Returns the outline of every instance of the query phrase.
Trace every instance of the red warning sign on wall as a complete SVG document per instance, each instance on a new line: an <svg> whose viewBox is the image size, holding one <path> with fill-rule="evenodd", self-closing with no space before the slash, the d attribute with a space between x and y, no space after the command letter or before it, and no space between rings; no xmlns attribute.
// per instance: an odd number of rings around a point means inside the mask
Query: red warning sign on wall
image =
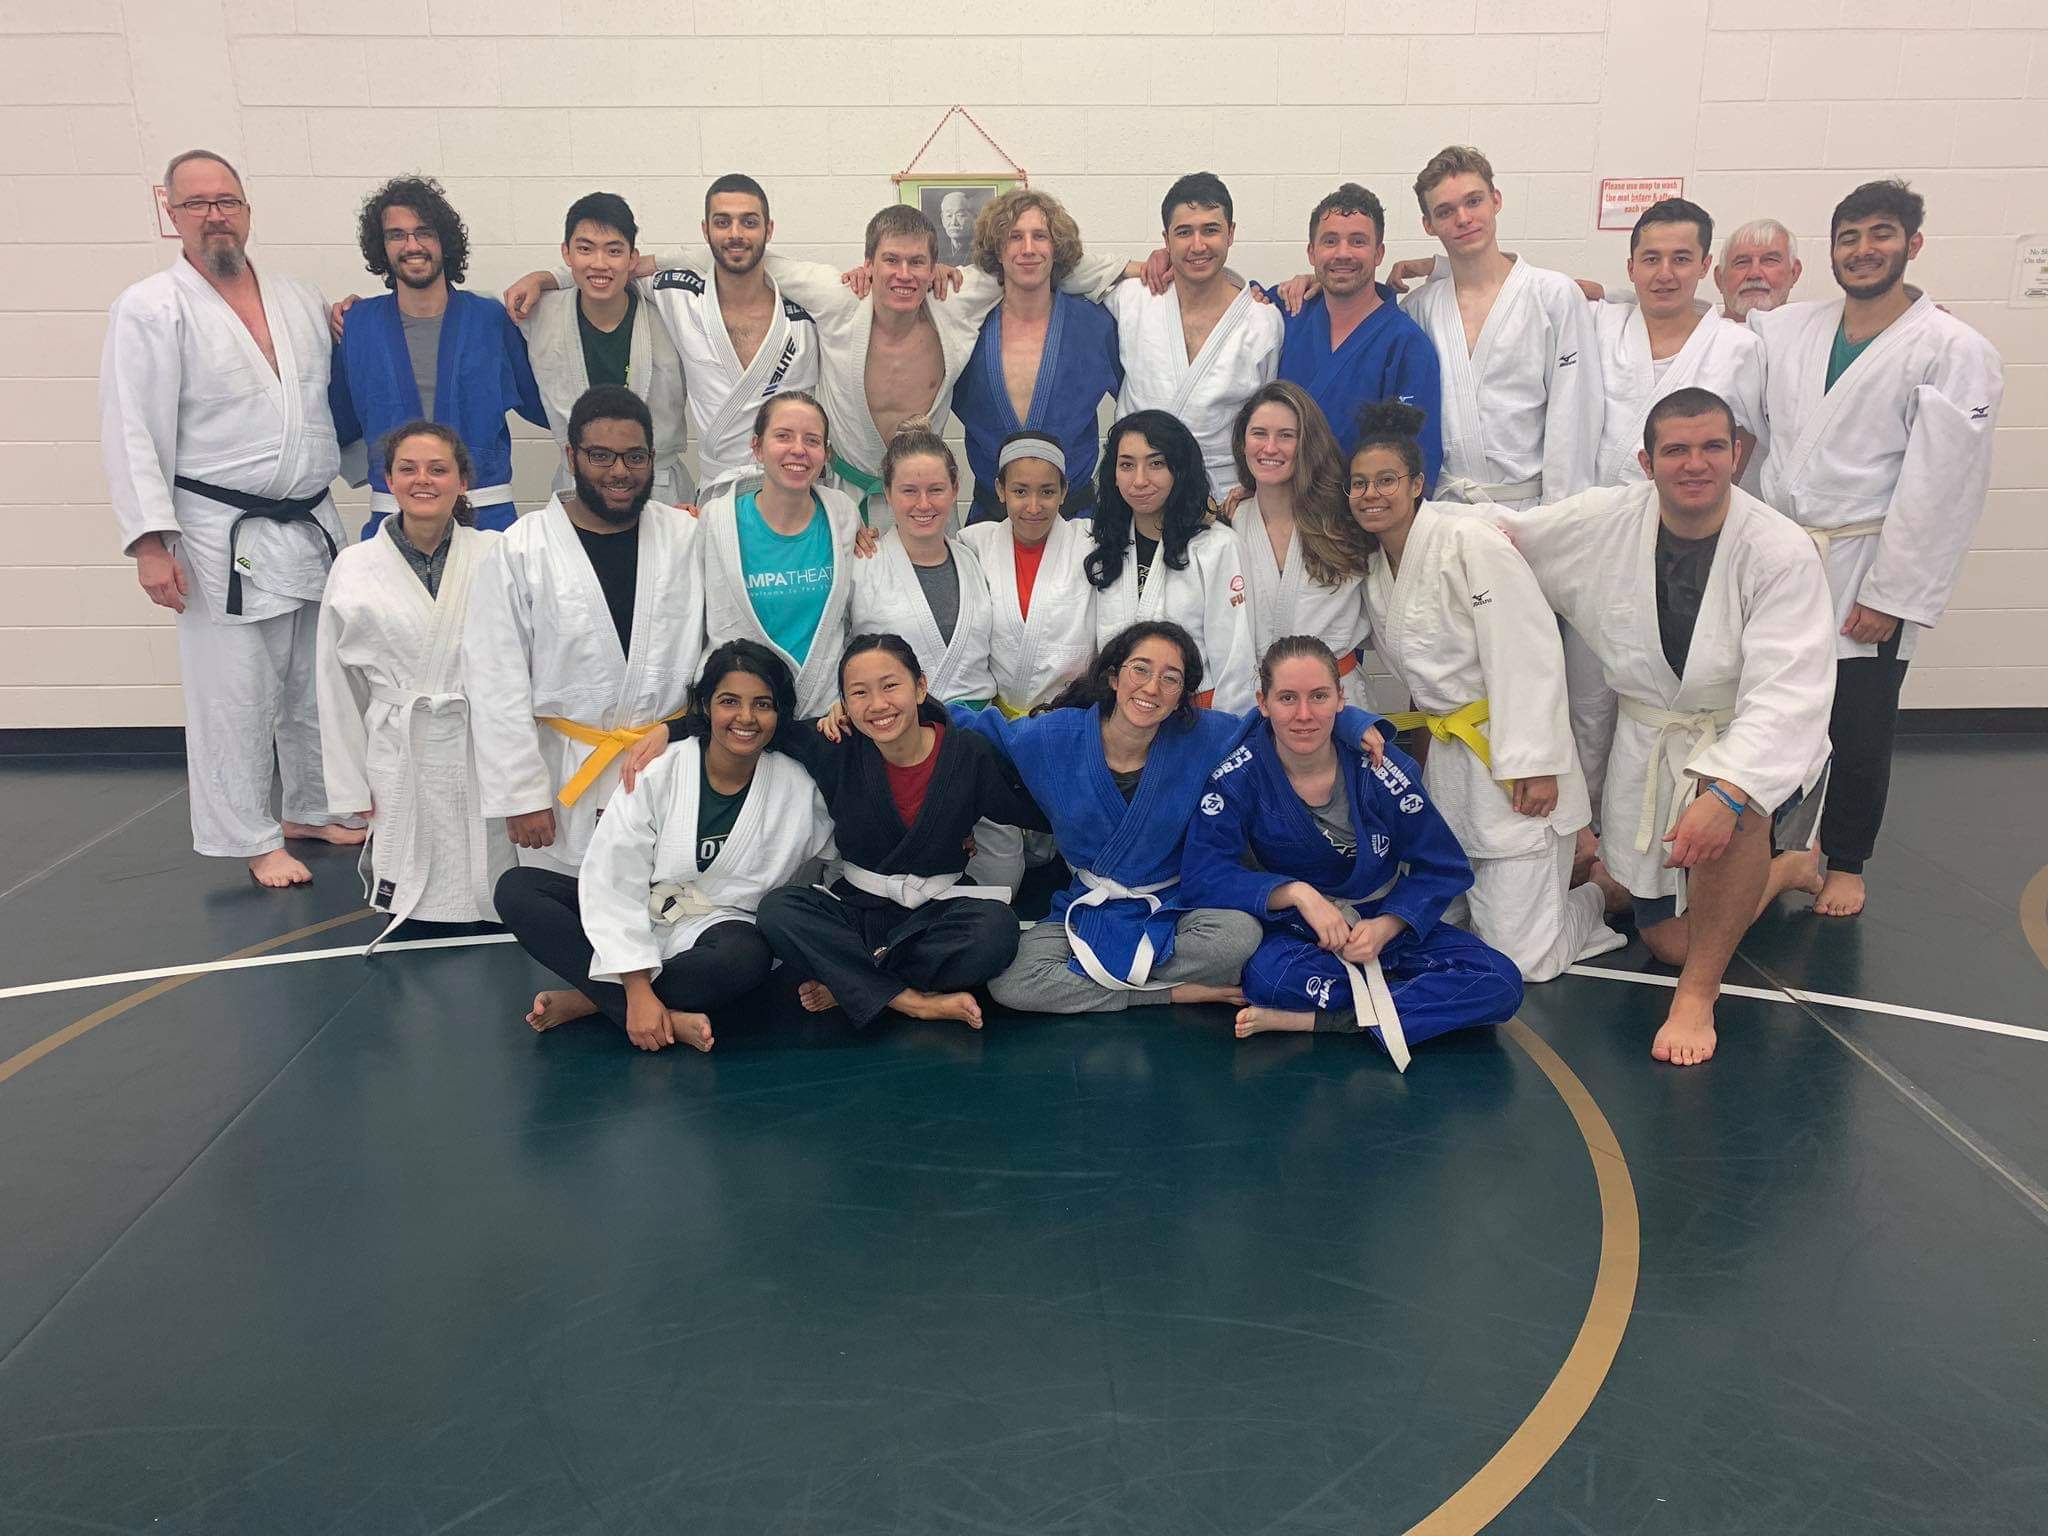
<svg viewBox="0 0 2048 1536"><path fill-rule="evenodd" d="M1602 230L1631 230L1642 212L1660 200L1682 196L1684 181L1683 177L1660 177L1656 178L1611 178L1601 180L1597 227Z"/></svg>

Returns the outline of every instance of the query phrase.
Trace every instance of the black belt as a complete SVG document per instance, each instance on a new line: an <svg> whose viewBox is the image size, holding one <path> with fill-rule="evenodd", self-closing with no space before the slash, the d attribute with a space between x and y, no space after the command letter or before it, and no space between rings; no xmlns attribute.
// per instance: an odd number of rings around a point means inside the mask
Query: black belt
<svg viewBox="0 0 2048 1536"><path fill-rule="evenodd" d="M237 555L239 537L244 524L252 517L279 523L309 523L326 543L331 563L338 552L334 539L312 514L327 500L327 491L305 497L280 499L219 487L183 475L174 477L175 487L238 510L241 514L231 526L229 542L229 572L225 612L233 617L242 615L242 587Z"/></svg>

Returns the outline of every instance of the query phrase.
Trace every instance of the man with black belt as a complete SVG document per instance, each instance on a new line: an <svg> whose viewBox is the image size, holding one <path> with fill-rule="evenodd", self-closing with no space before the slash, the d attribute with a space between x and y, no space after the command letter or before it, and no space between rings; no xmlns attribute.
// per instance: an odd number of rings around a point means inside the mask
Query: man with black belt
<svg viewBox="0 0 2048 1536"><path fill-rule="evenodd" d="M113 511L142 586L154 602L177 613L194 847L203 855L246 859L257 883L278 888L310 881L308 868L283 849L287 836L359 844L366 833L339 823L327 810L315 699L315 648L320 600L341 529L328 491L339 462L328 404L330 357L325 301L314 287L273 273L260 281L245 252L251 217L242 182L228 162L206 151L189 151L171 160L164 183L183 251L173 266L126 289L112 306L101 371L102 448ZM273 757L283 781L283 824L269 813Z"/></svg>

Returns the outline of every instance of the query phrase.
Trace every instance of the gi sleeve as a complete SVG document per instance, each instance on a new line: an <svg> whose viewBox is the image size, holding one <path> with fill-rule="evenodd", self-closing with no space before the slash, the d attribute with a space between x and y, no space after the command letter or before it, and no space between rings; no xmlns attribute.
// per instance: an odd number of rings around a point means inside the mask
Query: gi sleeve
<svg viewBox="0 0 2048 1536"><path fill-rule="evenodd" d="M550 427L544 403L532 369L525 335L502 308L493 306L495 321L500 327L501 354L504 360L504 409L514 411L531 423L545 430Z"/></svg>
<svg viewBox="0 0 2048 1536"><path fill-rule="evenodd" d="M1449 570L1456 589L1443 595L1447 602L1468 612L1474 625L1489 709L1488 735L1493 779L1503 783L1526 777L1567 774L1574 765L1562 645L1554 616L1531 569L1504 535L1476 520L1457 530L1460 557Z"/></svg>
<svg viewBox="0 0 2048 1536"><path fill-rule="evenodd" d="M1418 328L1405 326L1391 356L1393 394L1425 412L1425 420L1418 437L1424 460L1425 488L1433 488L1442 466L1443 450L1441 431L1442 395L1440 362L1432 341ZM1356 422L1345 425L1355 429Z"/></svg>
<svg viewBox="0 0 2048 1536"><path fill-rule="evenodd" d="M976 752L976 806L979 817L997 824L1020 827L1039 832L1051 832L1051 823L1037 802L1023 786L1013 767L1005 763L985 737L976 736L972 739L986 749Z"/></svg>
<svg viewBox="0 0 2048 1536"><path fill-rule="evenodd" d="M332 600L337 578L331 571L325 600L320 605L316 644L316 698L327 806L331 815L371 811L374 802L367 777L367 732L364 715L370 701L368 686L360 674L343 663L340 654L345 624L341 608ZM334 571L346 574L339 562Z"/></svg>
<svg viewBox="0 0 2048 1536"><path fill-rule="evenodd" d="M1370 769L1352 780L1366 785L1376 800L1377 820L1387 829L1395 856L1406 868L1392 891L1381 901L1380 914L1400 917L1417 936L1426 935L1440 920L1449 903L1473 885L1472 870L1461 846L1422 786L1422 771L1412 758L1390 746L1385 757L1390 765L1397 765L1409 783L1398 792Z"/></svg>
<svg viewBox="0 0 2048 1536"><path fill-rule="evenodd" d="M809 775L828 804L836 796L844 763L853 746L851 722L843 724L842 731L849 734L839 743L830 742L817 728L817 718L794 719L778 727L770 745L792 759Z"/></svg>
<svg viewBox="0 0 2048 1536"><path fill-rule="evenodd" d="M155 311L126 294L113 305L103 351L100 382L101 448L110 497L125 555L132 555L135 543L146 534L178 532L172 492L182 371L181 340L175 311Z"/></svg>
<svg viewBox="0 0 2048 1536"><path fill-rule="evenodd" d="M473 578L463 637L463 660L476 769L481 791L481 812L487 819L534 813L552 806L555 788L540 752L531 687L532 637L530 599L506 540L493 540Z"/></svg>
<svg viewBox="0 0 2048 1536"><path fill-rule="evenodd" d="M1124 258L1097 254L1084 254L1059 283L1060 291L1101 303L1123 279L1127 262Z"/></svg>
<svg viewBox="0 0 2048 1536"><path fill-rule="evenodd" d="M1273 893L1292 879L1247 866L1251 829L1256 810L1256 786L1252 781L1250 748L1233 751L1207 780L1184 839L1178 901L1182 906L1235 909L1263 919L1271 915L1269 901Z"/></svg>
<svg viewBox="0 0 2048 1536"><path fill-rule="evenodd" d="M1979 338L1974 346L1950 345L1938 361L1934 378L1915 387L1908 401L1908 438L1898 477L1878 537L1878 555L1855 598L1866 607L1928 628L1936 625L1948 605L1985 504L1995 428L2003 391L2002 368L1997 353Z"/></svg>
<svg viewBox="0 0 2048 1536"><path fill-rule="evenodd" d="M1819 557L1802 535L1793 535L1774 549L1763 545L1747 551L1723 550L1718 559L1748 554L1764 567L1758 580L1745 584L1735 716L1726 732L1689 765L1688 776L1726 780L1743 790L1767 816L1802 786L1805 771L1820 757L1829 726L1836 676L1832 596Z"/></svg>
<svg viewBox="0 0 2048 1536"><path fill-rule="evenodd" d="M579 903L585 932L594 947L589 969L590 980L619 984L626 974L641 970L657 976L663 967L663 947L648 909L656 854L664 821L673 808L673 777L682 754L666 754L650 767L634 794L627 794L622 785L614 791L593 833L578 874Z"/></svg>
<svg viewBox="0 0 2048 1536"><path fill-rule="evenodd" d="M777 255L771 248L764 258L764 265L783 295L809 312L815 320L847 317L862 303L841 280L840 273L827 264L793 259Z"/></svg>
<svg viewBox="0 0 2048 1536"><path fill-rule="evenodd" d="M1547 394L1542 497L1546 502L1577 494L1595 483L1605 403L1594 309L1568 280L1544 300L1552 322L1551 352L1546 364Z"/></svg>

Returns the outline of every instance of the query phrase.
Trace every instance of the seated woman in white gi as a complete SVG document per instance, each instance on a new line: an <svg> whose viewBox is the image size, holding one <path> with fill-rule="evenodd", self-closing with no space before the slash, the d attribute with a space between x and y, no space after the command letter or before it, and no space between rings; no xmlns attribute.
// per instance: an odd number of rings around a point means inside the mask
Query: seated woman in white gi
<svg viewBox="0 0 2048 1536"><path fill-rule="evenodd" d="M1591 820L1588 793L1568 720L1565 664L1555 616L1535 578L1509 541L1488 520L1423 500L1422 411L1395 399L1364 409L1349 474L1352 543L1367 562L1364 595L1378 652L1415 704L1415 712L1392 716L1399 729L1426 727L1433 738L1424 765L1424 787L1472 862L1474 880L1448 914L1512 959L1528 981L1550 980L1577 960L1617 948L1626 942L1603 923L1603 908L1626 906L1626 894L1615 884L1570 886L1576 832Z"/></svg>
<svg viewBox="0 0 2048 1536"><path fill-rule="evenodd" d="M1109 429L1098 475L1098 500L1091 524L1094 547L1083 563L1087 578L1096 591L1096 634L1099 647L1138 621L1167 621L1191 635L1210 685L1192 704L1238 714L1252 706L1256 668L1244 612L1244 586L1235 538L1227 527L1207 525L1209 480L1198 442L1178 418L1159 410L1141 410L1121 418Z"/></svg>
<svg viewBox="0 0 2048 1536"><path fill-rule="evenodd" d="M1371 709L1359 652L1369 633L1360 579L1364 571L1364 554L1354 543L1346 497L1347 467L1335 437L1319 406L1301 386L1284 380L1266 384L1245 400L1235 418L1230 441L1240 483L1254 492L1237 503L1230 519L1244 579L1245 614L1252 655L1261 657L1282 637L1311 635L1323 641L1337 658L1346 701Z"/></svg>
<svg viewBox="0 0 2048 1536"><path fill-rule="evenodd" d="M538 1031L598 1012L625 1030L633 1045L652 1052L681 1041L708 1052L715 1041L709 1014L756 988L768 975L773 959L753 920L761 899L831 847L831 820L810 776L789 757L764 751L778 731L794 725L794 684L779 657L753 641L731 640L713 649L690 693L689 708L676 729L681 741L612 795L575 879L547 869L526 866L508 874L496 891L501 915L530 954L570 984L572 990L537 994L528 1022Z"/></svg>
<svg viewBox="0 0 2048 1536"><path fill-rule="evenodd" d="M317 643L317 698L327 803L340 815L372 817L372 833L362 859L366 899L392 916L379 941L409 919L453 923L495 920L492 885L513 860L500 823L483 818L475 773L461 646L472 578L486 550L503 536L474 529L466 496L472 471L466 447L451 427L417 419L389 434L381 446L385 478L399 510L366 540L342 550L333 563L321 607Z"/></svg>

